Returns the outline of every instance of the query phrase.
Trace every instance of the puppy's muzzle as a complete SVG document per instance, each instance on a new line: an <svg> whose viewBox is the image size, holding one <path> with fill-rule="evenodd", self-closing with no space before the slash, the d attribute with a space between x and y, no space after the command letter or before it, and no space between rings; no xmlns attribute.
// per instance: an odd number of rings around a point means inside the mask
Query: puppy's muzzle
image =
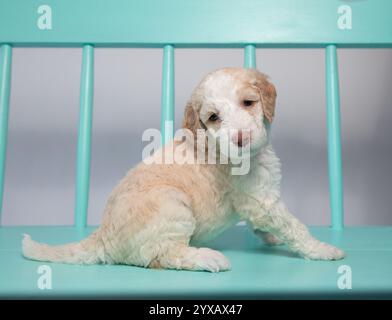
<svg viewBox="0 0 392 320"><path fill-rule="evenodd" d="M233 135L231 139L234 145L241 147L248 145L250 142L250 133L242 130L238 130L236 134Z"/></svg>

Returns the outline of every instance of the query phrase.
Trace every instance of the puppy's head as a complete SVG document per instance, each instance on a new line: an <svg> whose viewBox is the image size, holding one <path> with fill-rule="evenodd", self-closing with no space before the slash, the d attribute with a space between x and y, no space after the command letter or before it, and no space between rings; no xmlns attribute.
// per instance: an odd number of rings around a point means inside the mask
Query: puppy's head
<svg viewBox="0 0 392 320"><path fill-rule="evenodd" d="M189 129L195 133L198 129L202 129L215 132L220 141L227 139L230 145L240 149L246 147L253 153L255 153L267 144L268 140L266 124L271 123L274 117L276 94L275 88L265 75L256 70L251 69L233 68L225 68L213 72L207 75L195 89L185 111L185 115L183 127Z"/></svg>

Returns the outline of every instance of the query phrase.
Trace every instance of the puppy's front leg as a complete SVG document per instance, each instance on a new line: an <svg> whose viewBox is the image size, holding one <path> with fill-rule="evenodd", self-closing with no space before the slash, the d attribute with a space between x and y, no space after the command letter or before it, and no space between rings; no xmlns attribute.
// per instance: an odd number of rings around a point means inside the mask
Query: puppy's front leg
<svg viewBox="0 0 392 320"><path fill-rule="evenodd" d="M263 231L259 229L255 229L254 232L258 237L262 239L265 244L272 246L278 246L284 244L284 242L271 233L269 232Z"/></svg>
<svg viewBox="0 0 392 320"><path fill-rule="evenodd" d="M290 213L284 204L279 199L278 201L263 208L263 210L259 210L248 215L247 219L253 226L257 230L268 232L275 236L279 239L286 243L291 250L298 253L307 259L322 260L336 260L341 259L346 255L343 251L331 245L319 241L310 234L306 226Z"/></svg>

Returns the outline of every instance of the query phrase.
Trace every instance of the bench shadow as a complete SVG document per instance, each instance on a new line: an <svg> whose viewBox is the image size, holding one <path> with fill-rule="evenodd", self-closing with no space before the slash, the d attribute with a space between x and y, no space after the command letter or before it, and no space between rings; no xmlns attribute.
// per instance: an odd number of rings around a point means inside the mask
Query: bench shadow
<svg viewBox="0 0 392 320"><path fill-rule="evenodd" d="M304 259L296 253L291 251L285 246L271 246L260 244L261 245L254 246L250 248L243 248L236 246L235 247L225 246L214 245L206 246L212 249L221 251L223 252L228 251L235 252L239 252L255 254L270 255L284 257L289 258Z"/></svg>

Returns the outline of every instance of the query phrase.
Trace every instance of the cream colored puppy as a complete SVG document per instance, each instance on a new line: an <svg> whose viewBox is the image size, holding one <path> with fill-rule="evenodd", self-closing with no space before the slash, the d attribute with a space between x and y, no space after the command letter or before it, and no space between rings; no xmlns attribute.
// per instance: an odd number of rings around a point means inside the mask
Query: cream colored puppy
<svg viewBox="0 0 392 320"><path fill-rule="evenodd" d="M240 149L247 146L249 150L249 172L244 175L233 175L231 161L227 164L180 164L148 164L144 161L128 172L109 197L100 228L83 241L59 246L50 246L32 241L27 234L23 240L23 253L25 257L36 260L76 264L125 264L145 267L211 271L216 272L230 269L230 262L222 253L199 245L213 238L242 219L250 223L257 234L270 244L284 243L293 251L308 259L331 260L344 258L344 251L314 239L306 227L291 214L281 200L280 191L281 176L280 163L269 141L268 127L274 116L276 91L265 75L255 70L235 68L226 68L208 74L196 88L185 110L184 127L195 133L199 130L212 130L229 129L228 142ZM155 160L178 149L178 141L153 154L151 160ZM184 148L194 152L186 153L188 158L202 152L208 152L208 147L187 143ZM231 129L240 130L231 136Z"/></svg>

